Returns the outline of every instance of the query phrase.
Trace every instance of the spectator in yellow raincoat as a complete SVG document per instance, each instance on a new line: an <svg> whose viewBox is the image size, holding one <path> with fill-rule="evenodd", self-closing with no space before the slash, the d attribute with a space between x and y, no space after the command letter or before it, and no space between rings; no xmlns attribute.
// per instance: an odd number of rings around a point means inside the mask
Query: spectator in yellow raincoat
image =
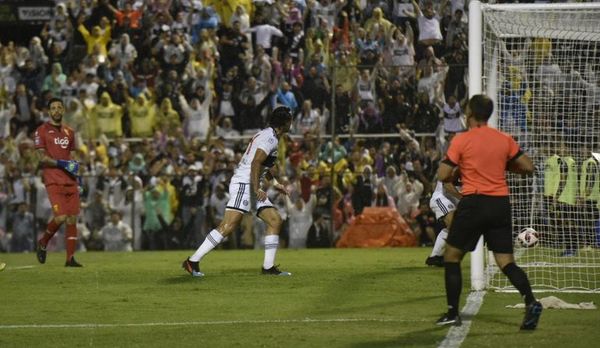
<svg viewBox="0 0 600 348"><path fill-rule="evenodd" d="M100 102L92 108L91 112L92 120L95 122L98 133L107 135L105 137L113 138L118 136L122 136L122 122L123 110L121 106L113 103L110 96L107 92L103 92L100 98Z"/></svg>
<svg viewBox="0 0 600 348"><path fill-rule="evenodd" d="M372 15L365 23L365 29L369 34L376 29L375 26L378 26L379 28L384 27L385 33L389 33L392 26L392 23L386 19L383 15L381 8L377 7L373 11Z"/></svg>
<svg viewBox="0 0 600 348"><path fill-rule="evenodd" d="M216 13L217 12L221 19L221 22L226 24L230 23L230 19L233 14L238 6L244 7L247 13L250 13L252 9L252 0L204 0L203 2L205 6L212 6Z"/></svg>
<svg viewBox="0 0 600 348"><path fill-rule="evenodd" d="M106 28L103 33L100 26L93 26L91 34L82 22L78 28L79 31L82 35L86 43L87 47L87 54L94 54L94 49L97 45L99 50L98 53L106 57L108 53L107 49L107 45L111 39L111 25L106 26Z"/></svg>
<svg viewBox="0 0 600 348"><path fill-rule="evenodd" d="M177 129L182 127L181 119L177 111L173 109L171 100L168 98L164 98L161 103L159 108L156 114L156 127L164 132L169 136L175 136L177 132Z"/></svg>
<svg viewBox="0 0 600 348"><path fill-rule="evenodd" d="M129 116L131 123L131 135L134 137L148 137L152 136L155 128L156 120L155 121L156 106L152 98L147 98L145 93L141 93L134 99L128 96L127 101Z"/></svg>
<svg viewBox="0 0 600 348"><path fill-rule="evenodd" d="M76 134L81 136L84 139L95 138L96 134L94 127L95 127L94 122L90 122L90 118L86 109L78 99L73 98L67 102L66 109L64 117L64 122L72 128L74 129Z"/></svg>
<svg viewBox="0 0 600 348"><path fill-rule="evenodd" d="M172 216L175 216L179 208L179 200L175 186L171 182L171 177L166 176L161 179L161 189L168 191L168 198Z"/></svg>

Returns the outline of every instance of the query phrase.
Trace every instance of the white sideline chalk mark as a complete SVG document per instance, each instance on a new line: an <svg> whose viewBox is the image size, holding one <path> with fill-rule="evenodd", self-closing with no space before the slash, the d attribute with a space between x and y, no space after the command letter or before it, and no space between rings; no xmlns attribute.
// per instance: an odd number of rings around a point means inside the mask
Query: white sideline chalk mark
<svg viewBox="0 0 600 348"><path fill-rule="evenodd" d="M127 327L133 327L188 326L234 325L239 324L261 324L294 323L334 323L339 322L343 323L362 322L423 322L427 319L395 319L373 318L353 318L313 319L307 318L305 319L292 319L270 320L243 320L221 321L202 321L180 322L160 322L138 323L95 323L73 324L39 324L7 325L0 325L0 330L15 329L58 329L60 328L71 329L104 328Z"/></svg>
<svg viewBox="0 0 600 348"><path fill-rule="evenodd" d="M462 343L468 334L472 321L472 320L478 312L482 304L486 291L474 291L469 294L466 303L461 312L463 319L461 326L452 326L449 330L444 340L440 344L437 348L458 348Z"/></svg>
<svg viewBox="0 0 600 348"><path fill-rule="evenodd" d="M26 265L26 266L8 267L7 266L7 270L15 270L30 269L36 267L32 265Z"/></svg>

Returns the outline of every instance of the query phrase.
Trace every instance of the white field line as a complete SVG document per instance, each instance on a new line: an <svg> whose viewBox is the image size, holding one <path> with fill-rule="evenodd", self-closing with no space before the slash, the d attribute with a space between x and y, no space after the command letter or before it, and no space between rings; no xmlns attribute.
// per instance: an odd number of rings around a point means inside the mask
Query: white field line
<svg viewBox="0 0 600 348"><path fill-rule="evenodd" d="M486 291L472 291L469 295L461 313L461 314L465 315L461 326L454 326L450 328L444 340L440 344L438 348L459 348L468 334L472 321L483 303L483 301ZM495 266L486 277L491 280L495 274L499 272L499 268ZM524 251L523 249L517 249L514 254L514 255L517 260ZM489 259L488 262L492 262Z"/></svg>
<svg viewBox="0 0 600 348"><path fill-rule="evenodd" d="M478 312L482 304L486 291L474 291L469 294L466 303L461 312L463 319L461 326L452 326L449 330L444 340L440 344L437 348L458 348L462 343L468 334L473 319Z"/></svg>
<svg viewBox="0 0 600 348"><path fill-rule="evenodd" d="M243 320L221 321L201 321L179 322L159 322L137 323L94 323L72 324L27 324L5 325L0 325L0 330L21 329L58 329L62 328L67 329L107 328L130 327L150 327L189 326L201 326L224 325L249 324L308 323L341 323L364 322L423 322L427 319L395 319L373 318L343 318L321 319L314 319L306 318L304 319L259 320Z"/></svg>
<svg viewBox="0 0 600 348"><path fill-rule="evenodd" d="M36 267L33 265L27 265L25 266L21 266L13 267L9 266L5 269L8 270L17 270L26 269L30 269Z"/></svg>

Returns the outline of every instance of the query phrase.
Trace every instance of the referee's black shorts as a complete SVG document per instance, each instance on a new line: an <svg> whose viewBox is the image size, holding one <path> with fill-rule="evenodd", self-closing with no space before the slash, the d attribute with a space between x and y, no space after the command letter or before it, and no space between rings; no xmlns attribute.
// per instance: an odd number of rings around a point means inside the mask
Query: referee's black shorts
<svg viewBox="0 0 600 348"><path fill-rule="evenodd" d="M467 195L461 199L456 210L447 240L448 244L464 251L473 251L475 248L480 236L483 235L488 248L492 252L513 254L512 222L510 202L508 196Z"/></svg>

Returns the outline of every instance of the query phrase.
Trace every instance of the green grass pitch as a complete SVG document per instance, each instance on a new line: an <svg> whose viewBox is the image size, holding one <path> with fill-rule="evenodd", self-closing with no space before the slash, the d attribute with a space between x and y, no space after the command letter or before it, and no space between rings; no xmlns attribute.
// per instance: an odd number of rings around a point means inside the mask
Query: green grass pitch
<svg viewBox="0 0 600 348"><path fill-rule="evenodd" d="M86 266L82 269L65 269L63 253L49 253L47 265L38 265L34 254L0 254L0 260L9 264L0 275L0 347L345 347L436 347L444 338L448 329L432 325L445 308L443 269L423 266L429 249L425 248L382 249L280 250L277 258L283 269L293 272L293 277L259 276L263 251L214 251L203 260L202 269L207 276L201 279L193 278L180 268L181 262L190 252L81 253L76 257ZM517 294L490 293L485 296L483 306L474 321L462 347L594 347L600 339L600 310L545 310L536 332L518 332L523 310L504 308L520 301ZM569 302L600 302L600 294L557 294L561 298ZM468 259L463 264L463 304L468 293Z"/></svg>

